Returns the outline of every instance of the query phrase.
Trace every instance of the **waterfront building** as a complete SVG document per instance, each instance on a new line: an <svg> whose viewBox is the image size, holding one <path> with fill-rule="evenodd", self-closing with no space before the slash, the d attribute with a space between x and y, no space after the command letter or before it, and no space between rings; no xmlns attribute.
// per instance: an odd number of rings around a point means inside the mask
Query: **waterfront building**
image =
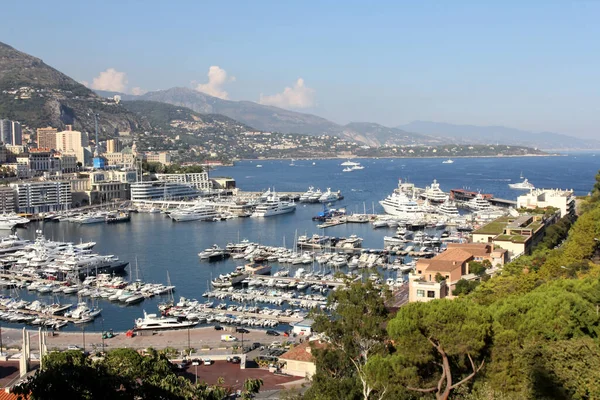
<svg viewBox="0 0 600 400"><path fill-rule="evenodd" d="M198 197L201 193L196 188L190 185L176 182L164 181L147 181L143 182L131 183L131 193L130 197L132 201L154 200L165 199L180 199Z"/></svg>
<svg viewBox="0 0 600 400"><path fill-rule="evenodd" d="M11 183L10 186L16 191L16 204L17 212L31 214L70 209L72 200L70 183L67 181L38 181L32 182Z"/></svg>
<svg viewBox="0 0 600 400"><path fill-rule="evenodd" d="M79 162L83 165L87 165L91 154L91 151L89 147L89 139L87 133L78 131L74 131L70 125L67 125L66 131L56 133L56 150L73 154L77 157L77 162Z"/></svg>
<svg viewBox="0 0 600 400"><path fill-rule="evenodd" d="M58 129L50 127L45 128L39 128L36 130L37 134L37 147L42 148L57 149L57 135Z"/></svg>
<svg viewBox="0 0 600 400"><path fill-rule="evenodd" d="M207 172L203 172L199 173L170 174L155 174L155 177L160 181L173 182L185 184L191 186L200 191L209 191L211 187Z"/></svg>
<svg viewBox="0 0 600 400"><path fill-rule="evenodd" d="M69 180L75 203L82 204L91 204L108 202L118 200L126 200L130 199L130 184L137 180L137 170L100 170L95 172L80 174L77 178Z"/></svg>
<svg viewBox="0 0 600 400"><path fill-rule="evenodd" d="M312 354L312 346L323 347L323 344L315 340L316 341L306 341L294 347L279 357L279 361L284 363L282 369L282 373L294 376L296 376L309 378L316 373L316 367L315 360Z"/></svg>
<svg viewBox="0 0 600 400"><path fill-rule="evenodd" d="M214 178L210 178L210 184L213 189L231 190L236 189L236 183L235 179L228 177L212 177Z"/></svg>
<svg viewBox="0 0 600 400"><path fill-rule="evenodd" d="M61 171L61 163L59 158L55 157L51 149L47 148L30 149L28 156L22 157L18 157L18 162L24 162L24 158L28 158L29 168L36 173L40 173L47 172L52 173ZM19 159L23 159L23 161L19 161Z"/></svg>
<svg viewBox="0 0 600 400"><path fill-rule="evenodd" d="M130 152L128 153L124 152L106 153L102 156L106 159L106 164L109 166L120 166L131 167L135 162L135 156Z"/></svg>
<svg viewBox="0 0 600 400"><path fill-rule="evenodd" d="M550 189L532 189L529 193L519 196L517 200L517 208L529 208L527 209L554 207L560 210L560 216L563 217L567 215L575 216L575 197L572 190Z"/></svg>
<svg viewBox="0 0 600 400"><path fill-rule="evenodd" d="M9 186L0 186L0 211L3 213L11 213L15 211L15 192L13 188Z"/></svg>

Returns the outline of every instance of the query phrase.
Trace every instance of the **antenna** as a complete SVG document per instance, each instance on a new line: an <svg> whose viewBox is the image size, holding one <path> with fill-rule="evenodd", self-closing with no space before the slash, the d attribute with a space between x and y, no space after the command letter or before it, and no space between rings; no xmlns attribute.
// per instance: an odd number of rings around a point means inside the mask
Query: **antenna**
<svg viewBox="0 0 600 400"><path fill-rule="evenodd" d="M99 157L99 151L98 132L98 123L97 119L98 115L97 113L94 113L95 127L95 156L98 157Z"/></svg>

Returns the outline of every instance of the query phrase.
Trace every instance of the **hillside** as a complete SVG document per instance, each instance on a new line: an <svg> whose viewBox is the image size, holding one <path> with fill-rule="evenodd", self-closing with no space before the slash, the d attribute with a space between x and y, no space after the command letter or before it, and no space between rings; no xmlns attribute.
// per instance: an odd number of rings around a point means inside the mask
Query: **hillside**
<svg viewBox="0 0 600 400"><path fill-rule="evenodd" d="M119 104L100 97L84 86L57 70L47 65L43 61L0 42L0 118L6 118L20 121L23 125L33 128L52 126L62 129L67 124L73 125L75 129L92 132L94 128L93 113L97 113L102 136L111 136L117 131L128 131L145 129L138 118Z"/></svg>
<svg viewBox="0 0 600 400"><path fill-rule="evenodd" d="M457 143L486 144L495 143L513 145L517 145L547 149L600 149L600 140L583 139L562 134L547 132L538 133L500 126L487 126L457 125L445 123L422 121L415 121L408 124L400 126L397 128L423 134L453 139Z"/></svg>
<svg viewBox="0 0 600 400"><path fill-rule="evenodd" d="M306 134L315 136L328 135L336 136L349 141L363 143L372 146L378 146L386 144L420 144L437 143L441 141L419 134L415 135L411 133L394 128L388 128L377 124L361 123L354 123L343 126L314 115L296 112L271 106L267 106L248 101L234 101L224 100L187 88L177 87L169 89L151 92L138 96L117 93L100 91L96 92L105 97L111 97L118 94L125 100L134 99L156 101L189 108L200 113L208 113L221 114L262 131L272 132Z"/></svg>

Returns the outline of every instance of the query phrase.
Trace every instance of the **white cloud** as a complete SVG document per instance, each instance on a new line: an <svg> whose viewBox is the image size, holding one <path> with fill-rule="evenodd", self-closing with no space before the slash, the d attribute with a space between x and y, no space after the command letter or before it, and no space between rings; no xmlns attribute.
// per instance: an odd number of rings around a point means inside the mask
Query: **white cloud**
<svg viewBox="0 0 600 400"><path fill-rule="evenodd" d="M134 95L142 95L148 92L146 91L148 90L143 89L139 87L135 87L131 89L130 93Z"/></svg>
<svg viewBox="0 0 600 400"><path fill-rule="evenodd" d="M195 90L205 93L209 95L223 99L228 99L228 94L222 87L225 83L229 82L233 82L237 79L233 76L229 77L226 71L218 66L210 66L208 73L208 83L202 84L197 84Z"/></svg>
<svg viewBox="0 0 600 400"><path fill-rule="evenodd" d="M119 72L113 68L109 68L105 71L101 72L98 76L93 79L91 86L92 89L100 90L121 92L125 92L128 82L127 77L125 72Z"/></svg>
<svg viewBox="0 0 600 400"><path fill-rule="evenodd" d="M270 105L285 108L306 108L314 106L315 104L314 100L315 90L306 86L305 86L303 78L298 78L293 87L286 87L282 93L266 96L262 94L260 95L259 104Z"/></svg>

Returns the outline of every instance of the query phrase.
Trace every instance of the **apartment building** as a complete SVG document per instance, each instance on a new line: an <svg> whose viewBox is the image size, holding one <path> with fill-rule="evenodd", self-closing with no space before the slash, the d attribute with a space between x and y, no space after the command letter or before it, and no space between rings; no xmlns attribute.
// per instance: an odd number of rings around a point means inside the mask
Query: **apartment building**
<svg viewBox="0 0 600 400"><path fill-rule="evenodd" d="M71 187L69 181L38 181L34 182L11 183L10 185L16 193L16 206L17 212L22 213L32 214L70 209L72 201Z"/></svg>

